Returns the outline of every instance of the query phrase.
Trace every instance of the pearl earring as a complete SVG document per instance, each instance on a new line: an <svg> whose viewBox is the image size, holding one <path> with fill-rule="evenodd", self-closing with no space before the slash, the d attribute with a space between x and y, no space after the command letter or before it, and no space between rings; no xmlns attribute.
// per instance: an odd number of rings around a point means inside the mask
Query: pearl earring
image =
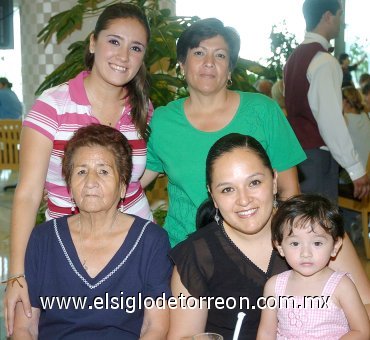
<svg viewBox="0 0 370 340"><path fill-rule="evenodd" d="M124 213L124 198L121 198L119 209L120 212L123 213Z"/></svg>
<svg viewBox="0 0 370 340"><path fill-rule="evenodd" d="M71 212L73 216L76 212L76 205L74 200L72 197L71 201L72 205L71 208Z"/></svg>

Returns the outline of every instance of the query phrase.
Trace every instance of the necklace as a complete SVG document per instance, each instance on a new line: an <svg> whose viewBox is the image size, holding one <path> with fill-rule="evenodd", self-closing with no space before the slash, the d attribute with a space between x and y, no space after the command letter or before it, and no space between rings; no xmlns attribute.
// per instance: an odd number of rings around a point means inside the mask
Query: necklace
<svg viewBox="0 0 370 340"><path fill-rule="evenodd" d="M95 117L100 123L105 125L112 126L113 126L116 120L117 116L118 110L110 111L112 112L116 111L117 112L112 115L113 114L106 114L108 113L102 109L106 105L105 101L104 103L100 103L95 97L95 96L92 91L86 90L90 103L91 108L90 111L91 116ZM119 111L120 117L125 110L125 100L123 97L123 105L121 106ZM106 112L103 114L101 113ZM109 117L106 116L108 115Z"/></svg>
<svg viewBox="0 0 370 340"><path fill-rule="evenodd" d="M87 261L87 257L82 256L84 253L86 256L84 241L82 237L82 231L81 214L79 214L79 218L78 222L79 226L79 242L81 245L81 249L83 252L83 254L81 254L82 260L82 265L86 272L87 271L88 271ZM117 219L119 213L118 209L112 222L109 229L109 233L110 233ZM91 259L95 253L95 252L98 247L94 247L91 253L90 254ZM95 243L95 239L93 237L94 241L94 245Z"/></svg>

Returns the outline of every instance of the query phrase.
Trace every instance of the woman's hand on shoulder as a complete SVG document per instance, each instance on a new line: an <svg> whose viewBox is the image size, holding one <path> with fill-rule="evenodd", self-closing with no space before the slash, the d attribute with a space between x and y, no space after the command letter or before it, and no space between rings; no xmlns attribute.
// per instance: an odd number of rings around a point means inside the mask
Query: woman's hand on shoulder
<svg viewBox="0 0 370 340"><path fill-rule="evenodd" d="M8 282L3 302L5 327L7 332L7 336L11 336L13 333L15 317L15 309L18 302L22 303L24 315L28 318L32 318L32 313L31 306L28 293L28 288L27 283L24 277L20 277L16 281Z"/></svg>
<svg viewBox="0 0 370 340"><path fill-rule="evenodd" d="M40 309L36 308L32 308L32 317L29 318L24 315L23 311L22 302L18 302L16 306L15 317L15 321L14 330L12 338L14 340L38 340L38 329L40 313Z"/></svg>

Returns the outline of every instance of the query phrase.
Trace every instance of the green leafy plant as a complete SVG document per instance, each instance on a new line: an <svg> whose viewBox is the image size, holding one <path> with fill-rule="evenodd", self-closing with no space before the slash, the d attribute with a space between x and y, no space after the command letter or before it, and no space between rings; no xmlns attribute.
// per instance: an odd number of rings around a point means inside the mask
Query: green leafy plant
<svg viewBox="0 0 370 340"><path fill-rule="evenodd" d="M358 37L356 37L355 41L350 45L349 49L349 53L352 63L355 63L360 60L367 55L366 50L369 46L369 45L368 41L364 42ZM359 64L357 68L354 72L356 81L358 81L361 74L364 73L368 73L368 69L369 65L367 58L364 61Z"/></svg>
<svg viewBox="0 0 370 340"><path fill-rule="evenodd" d="M46 218L45 219L46 203L42 202L37 212L36 219L36 220L35 224L37 225L42 223L45 222Z"/></svg>
<svg viewBox="0 0 370 340"><path fill-rule="evenodd" d="M287 30L286 23L284 20L281 24L277 25L273 25L270 35L272 56L267 59L268 64L268 68L273 76L268 79L275 81L278 79L282 79L283 73L283 68L288 58L293 51L298 45L295 35Z"/></svg>
<svg viewBox="0 0 370 340"><path fill-rule="evenodd" d="M155 222L161 226L165 225L164 224L167 213L167 205L163 204L164 205L161 205L152 211Z"/></svg>
<svg viewBox="0 0 370 340"><path fill-rule="evenodd" d="M186 84L181 74L176 57L176 41L184 29L199 19L195 16L173 16L168 9L159 9L159 0L132 0L127 2L140 6L147 15L151 28L152 37L146 53L145 63L150 73L151 90L150 97L155 107L164 105L173 100L187 95ZM76 30L81 28L85 17L96 17L109 5L120 2L116 0L108 2L101 0L78 0L76 5L70 9L53 16L39 33L38 38L40 43L48 44L55 33L58 44ZM68 53L64 62L60 65L49 75L45 79L36 91L36 96L46 89L67 81L84 69L83 58L85 48L90 40L87 36L85 40L72 43L68 48ZM255 62L248 60L240 59L232 76L233 83L231 89L246 91L255 91L250 82L249 72L266 77L271 77L271 71Z"/></svg>

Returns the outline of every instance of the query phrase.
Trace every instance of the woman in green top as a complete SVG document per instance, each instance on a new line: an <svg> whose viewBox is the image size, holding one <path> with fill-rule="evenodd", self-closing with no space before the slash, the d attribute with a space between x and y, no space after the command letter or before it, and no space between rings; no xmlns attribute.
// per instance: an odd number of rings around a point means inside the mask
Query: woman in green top
<svg viewBox="0 0 370 340"><path fill-rule="evenodd" d="M278 192L281 199L285 199L299 192L299 186L295 166L306 158L290 126L281 110L273 100L261 94L246 93L228 90L227 86L231 79L231 74L237 62L240 46L239 34L232 27L225 27L219 19L211 18L198 21L182 33L177 44L177 57L188 85L189 97L173 101L166 106L156 109L151 124L151 134L148 144L147 169L142 178L142 185L146 187L161 171L168 175L169 208L165 223L165 228L169 234L172 246L185 239L191 232L195 231L195 217L197 208L207 197L205 178L205 159L212 144L222 136L234 132L251 135L257 139L267 151L273 166L278 171Z"/></svg>

